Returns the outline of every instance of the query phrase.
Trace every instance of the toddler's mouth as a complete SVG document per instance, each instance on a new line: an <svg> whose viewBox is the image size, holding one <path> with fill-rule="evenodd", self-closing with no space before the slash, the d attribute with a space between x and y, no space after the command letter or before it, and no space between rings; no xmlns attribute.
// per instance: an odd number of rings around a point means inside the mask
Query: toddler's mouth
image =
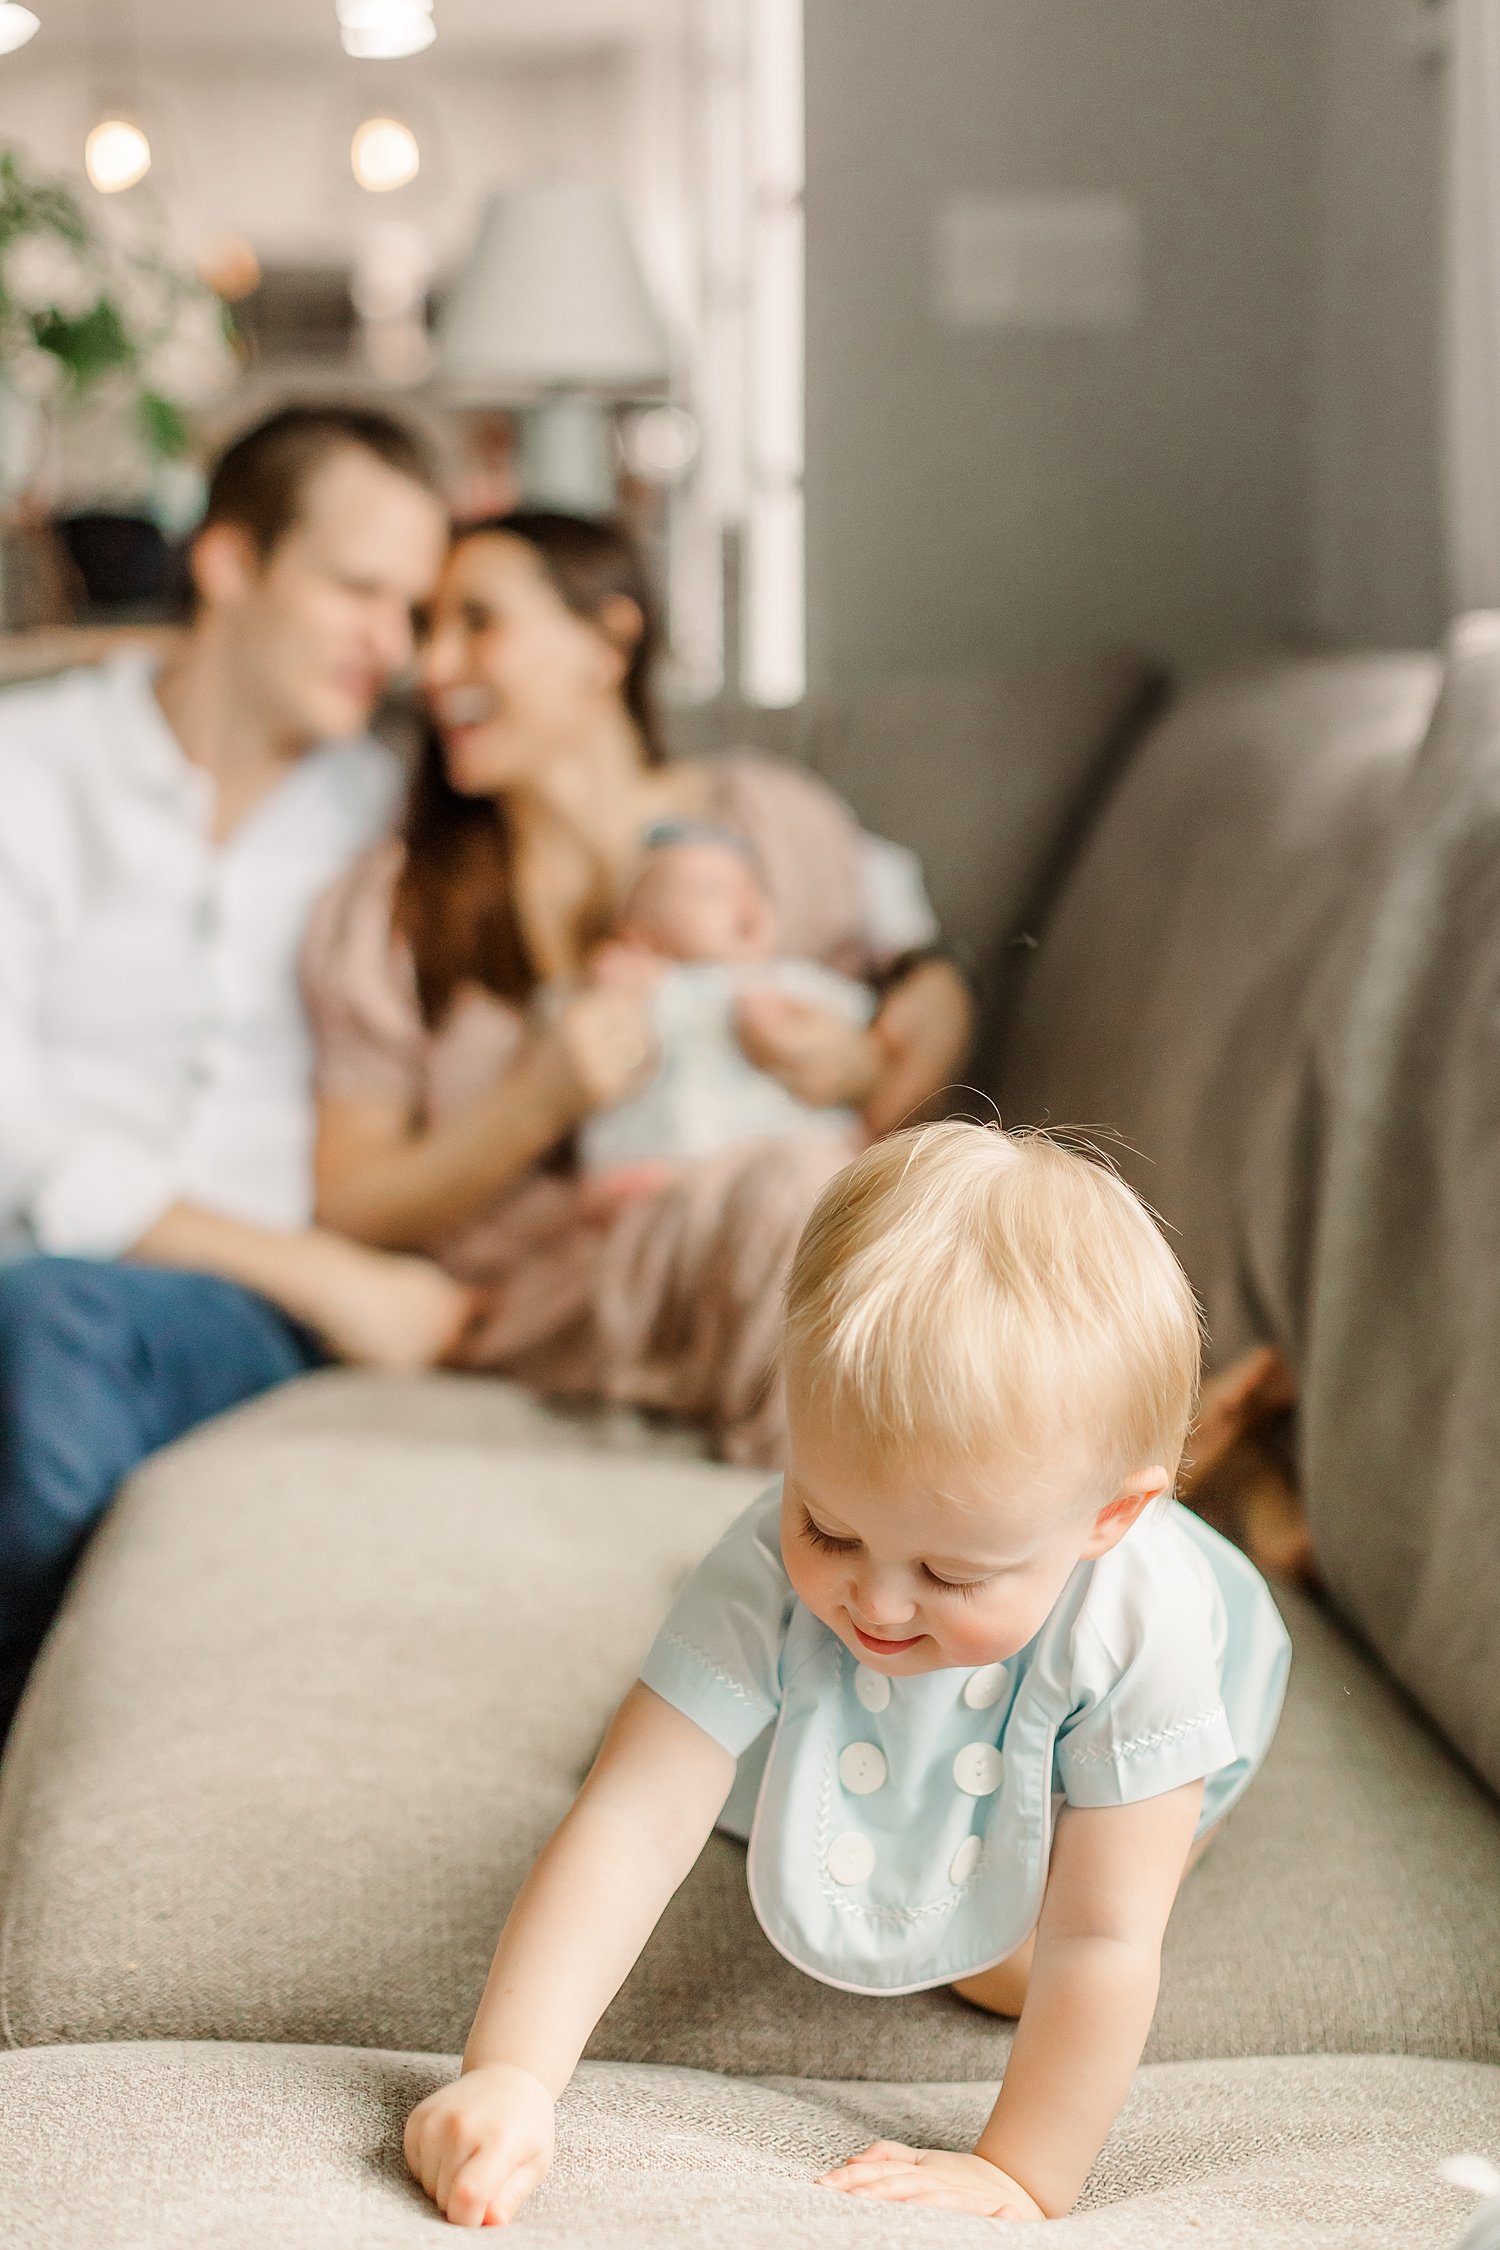
<svg viewBox="0 0 1500 2250"><path fill-rule="evenodd" d="M866 1632L851 1620L856 1636L865 1648L875 1653L890 1656L895 1656L905 1652L918 1644L926 1635L920 1634L905 1638L894 1639L874 1636Z"/></svg>

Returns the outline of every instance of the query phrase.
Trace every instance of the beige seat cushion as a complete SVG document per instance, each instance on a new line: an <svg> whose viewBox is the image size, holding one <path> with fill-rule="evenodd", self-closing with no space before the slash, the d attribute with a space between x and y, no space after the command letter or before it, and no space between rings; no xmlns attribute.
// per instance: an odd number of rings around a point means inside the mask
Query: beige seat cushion
<svg viewBox="0 0 1500 2250"><path fill-rule="evenodd" d="M510 1380L488 1374L440 1373L400 1376L329 1366L264 1393L200 1430L196 1442L218 1442L226 1437L348 1433L447 1444L571 1451L648 1452L657 1458L699 1459L707 1457L706 1434L697 1426L606 1401L542 1399Z"/></svg>
<svg viewBox="0 0 1500 2250"><path fill-rule="evenodd" d="M448 2053L461 2045L505 1904L569 1798L676 1582L760 1480L706 1464L325 1434L263 1435L226 1424L148 1465L98 1537L32 1686L0 1786L0 2035L15 2045L159 2038L311 2041ZM1352 1649L1310 1607L1297 1607L1293 1695L1271 1763L1179 1902L1150 2055L1156 2059L1352 2050L1500 2060L1500 1816ZM742 1852L716 1837L599 2032L598 2055L737 2071L890 2079L988 2078L999 2070L1006 2032L943 1991L885 2001L834 1992L790 1968L759 1934L746 1898Z"/></svg>
<svg viewBox="0 0 1500 2250"><path fill-rule="evenodd" d="M451 2066L429 2057L301 2047L129 2045L39 2050L0 2059L0 2233L20 2250L286 2250L412 2250L444 2240L436 2214L406 2176L399 2147L406 2112ZM1500 2072L1481 2066L1376 2058L1165 2065L1143 2072L1077 2213L1047 2236L1061 2250L1432 2250L1454 2240L1468 2201L1434 2177L1441 2156L1489 2139L1500 2098ZM734 2250L927 2250L994 2244L992 2221L849 2200L811 2184L819 2169L878 2133L954 2147L971 2143L992 2098L990 2087L732 2081L678 2070L587 2064L561 2106L558 2163L521 2222L515 2239L561 2250L660 2250L663 2245L732 2245Z"/></svg>

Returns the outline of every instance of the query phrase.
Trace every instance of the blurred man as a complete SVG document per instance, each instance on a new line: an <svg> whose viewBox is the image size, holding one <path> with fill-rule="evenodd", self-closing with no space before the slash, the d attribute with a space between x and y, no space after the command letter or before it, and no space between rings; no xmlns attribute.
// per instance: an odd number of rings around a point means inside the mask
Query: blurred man
<svg viewBox="0 0 1500 2250"><path fill-rule="evenodd" d="M467 1310L461 1291L425 1261L386 1257L310 1227L310 1053L296 989L296 949L311 902L388 820L396 784L394 761L365 731L379 695L412 653L412 614L437 574L447 527L431 464L414 436L381 414L320 407L287 410L239 440L220 461L192 553L194 614L182 647L159 670L137 655L0 698L0 1557L0 1737L79 1547L126 1472L197 1422L330 1355L387 1366L423 1365L441 1353Z"/></svg>

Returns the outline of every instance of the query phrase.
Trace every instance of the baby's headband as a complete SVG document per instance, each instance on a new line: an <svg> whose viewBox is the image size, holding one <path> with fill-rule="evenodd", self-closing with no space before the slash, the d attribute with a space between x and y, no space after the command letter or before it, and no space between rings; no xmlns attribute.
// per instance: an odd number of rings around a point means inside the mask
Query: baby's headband
<svg viewBox="0 0 1500 2250"><path fill-rule="evenodd" d="M710 844L732 850L754 868L757 864L754 850L746 839L729 828L702 819L666 819L653 824L644 835L643 846L646 851L685 845Z"/></svg>

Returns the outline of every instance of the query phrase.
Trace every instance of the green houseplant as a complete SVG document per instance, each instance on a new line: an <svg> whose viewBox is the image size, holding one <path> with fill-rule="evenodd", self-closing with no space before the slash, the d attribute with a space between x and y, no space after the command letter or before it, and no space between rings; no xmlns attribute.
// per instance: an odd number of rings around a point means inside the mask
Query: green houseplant
<svg viewBox="0 0 1500 2250"><path fill-rule="evenodd" d="M96 223L68 184L34 174L19 151L0 150L0 496L13 508L39 485L56 485L71 430L102 423L112 428L116 454L134 453L139 482L149 483L151 465L184 457L189 439L188 411L223 384L234 368L232 331L225 306L203 283L151 246L123 241Z"/></svg>

